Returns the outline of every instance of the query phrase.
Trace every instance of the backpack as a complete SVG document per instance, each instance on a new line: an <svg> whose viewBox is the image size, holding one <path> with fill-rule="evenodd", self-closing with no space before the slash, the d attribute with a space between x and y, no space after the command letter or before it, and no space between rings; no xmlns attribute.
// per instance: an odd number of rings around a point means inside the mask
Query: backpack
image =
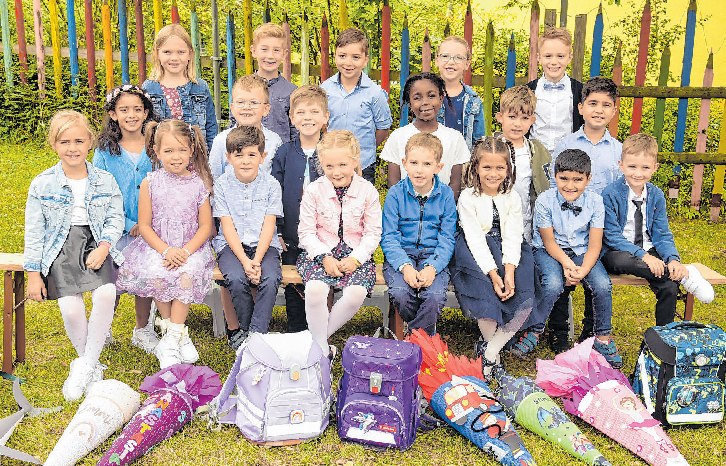
<svg viewBox="0 0 726 466"><path fill-rule="evenodd" d="M253 442L270 443L308 440L319 436L328 425L331 400L331 364L308 330L290 334L254 334L241 346L234 364L219 396L210 403L211 422L236 424L244 435Z"/></svg>
<svg viewBox="0 0 726 466"><path fill-rule="evenodd" d="M337 400L337 427L340 438L379 448L394 447L404 451L414 443L419 422L422 394L418 384L418 374L422 361L422 352L419 346L410 342L377 338L378 331L374 337L354 336L347 339L341 358L344 372L339 384Z"/></svg>
<svg viewBox="0 0 726 466"><path fill-rule="evenodd" d="M718 423L724 419L724 374L726 367L724 360L726 348L726 333L716 325L687 321L667 324L666 326L655 326L646 330L643 343L631 381L634 391L640 398L650 413L666 427L673 425Z"/></svg>

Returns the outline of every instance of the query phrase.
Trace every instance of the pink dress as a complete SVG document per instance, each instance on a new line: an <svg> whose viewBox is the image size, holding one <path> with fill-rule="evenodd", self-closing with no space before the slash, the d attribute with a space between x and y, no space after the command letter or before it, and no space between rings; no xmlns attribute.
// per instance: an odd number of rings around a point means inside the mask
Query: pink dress
<svg viewBox="0 0 726 466"><path fill-rule="evenodd" d="M167 271L162 265L162 255L150 246L140 235L124 251L125 260L120 268L116 287L138 296L155 298L162 302L169 302L175 299L187 304L200 304L210 289L214 267L214 257L208 240L186 260L188 262L174 271ZM162 168L147 175L148 187L152 203L152 228L161 239L171 247L183 247L196 233L199 227L198 218L199 208L209 196L209 192L200 177L195 173L188 176L173 175Z"/></svg>

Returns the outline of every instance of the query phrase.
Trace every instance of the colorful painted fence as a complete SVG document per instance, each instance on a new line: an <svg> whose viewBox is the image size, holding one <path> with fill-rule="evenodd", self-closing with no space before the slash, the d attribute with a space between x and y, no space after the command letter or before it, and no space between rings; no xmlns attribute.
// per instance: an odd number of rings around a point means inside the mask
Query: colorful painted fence
<svg viewBox="0 0 726 466"><path fill-rule="evenodd" d="M726 87L713 87L713 51L705 69L702 87L690 87L696 20L696 1L692 0L687 10L684 53L680 87L667 87L671 51L666 47L662 54L658 86L645 86L652 14L650 0L646 1L642 12L635 81L635 86L622 86L622 56L618 47L612 71L613 80L620 86L620 97L634 98L630 128L631 134L641 130L644 98L656 98L653 134L661 142L667 98L679 98L673 153L660 154L665 158L683 163L695 163L691 201L692 208L699 209L703 177L703 164L714 164L716 168L711 203L711 217L714 221L719 216L726 172L726 111L722 112L721 130L717 153L705 153L711 99L726 99ZM84 0L87 50L78 50L74 0L66 0L66 28L69 48L61 48L59 15L57 0L49 0L50 40L52 47L43 47L44 35L40 0L33 1L34 45L27 44L22 0L14 0L18 44L10 44L9 10L7 0L0 0L0 13L6 86L14 86L12 53L19 55L21 85L27 85L28 53L36 56L39 92L45 96L45 54L52 53L53 71L58 96L62 92L61 57L70 58L72 96L78 96L79 54L87 60L89 95L95 100L96 66L105 66L106 88L130 81L130 62L138 62L138 82L146 80L148 56L144 46L144 13L142 0L133 0L136 25L135 35L137 50L133 53L129 48L128 13L125 1L120 1L115 15L120 47L118 51L112 50L112 16L108 0L103 0L102 13L103 50L95 50L92 0ZM493 88L507 88L537 78L538 66L536 54L541 12L537 0L532 1L529 30L528 76L515 76L517 58L513 34L509 46L505 76L494 76L494 24L488 22L484 39L476 46L484 48L484 74L475 76L469 70L464 81L480 88L487 116L487 134L492 132ZM392 82L403 82L412 73L408 24L405 19L401 31L391 31L391 12L388 0L383 0L380 13L381 31L380 70L371 69L368 74L388 91ZM313 76L320 76L322 81L331 75L329 42L331 38L328 20L323 14L319 36L321 40L321 66L310 66L308 11L304 9L300 44L290 44L283 62L283 73L288 80L295 72L305 84ZM579 80L602 73L603 14L601 6L595 17L594 30L591 45L586 36L587 14L579 14L575 16L573 52L570 75ZM204 66L213 68L215 105L218 121L221 115L221 88L220 25L217 0L212 0L212 57L201 57L200 27L195 4L192 0L190 11L191 36L196 54L197 75ZM238 69L248 74L254 70L249 48L252 38L252 0L244 0L242 16L245 57L227 56L227 87L230 92ZM696 153L683 153L689 99L700 99L700 106ZM544 26L567 26L568 0L562 0L558 25L556 9L545 10ZM391 34L401 34L401 69L391 70ZM227 49L235 51L236 27L233 13L229 12L224 20ZM427 28L422 47L421 70L431 70L431 45ZM469 0L463 23L465 40L473 46L473 16ZM153 22L156 33L162 26L163 0L153 0ZM338 30L348 27L348 13L345 0L339 0ZM676 164L670 186L670 197L677 197L680 179L680 166ZM180 22L177 0L171 0L171 17L173 22ZM293 64L290 51L297 45L302 63ZM585 71L585 48L591 46L590 69ZM408 123L408 111L404 106L401 110L401 125ZM611 134L617 135L619 114L610 125ZM114 76L114 62L121 61L121 77ZM262 21L270 21L269 5L266 5ZM290 29L285 11L283 26L289 33Z"/></svg>

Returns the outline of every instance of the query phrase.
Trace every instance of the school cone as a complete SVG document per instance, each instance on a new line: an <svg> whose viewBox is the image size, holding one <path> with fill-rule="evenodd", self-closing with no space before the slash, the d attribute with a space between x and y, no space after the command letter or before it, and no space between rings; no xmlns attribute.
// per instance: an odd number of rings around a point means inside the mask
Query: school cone
<svg viewBox="0 0 726 466"><path fill-rule="evenodd" d="M498 399L504 405L506 414L518 424L564 449L578 459L591 466L613 466L601 454L589 440L552 399L539 388L534 380L525 376L515 378L505 373L498 376L499 392Z"/></svg>
<svg viewBox="0 0 726 466"><path fill-rule="evenodd" d="M78 410L44 464L48 466L68 466L73 465L103 442L112 434L126 423L138 409L140 404L140 395L124 383L117 380L108 379L94 383Z"/></svg>
<svg viewBox="0 0 726 466"><path fill-rule="evenodd" d="M171 437L192 419L194 411L197 407L205 404L219 394L221 387L218 374L205 366L196 366L185 364L176 364L145 378L140 390L150 394L136 414L126 426L96 466L127 465L145 454L159 443Z"/></svg>

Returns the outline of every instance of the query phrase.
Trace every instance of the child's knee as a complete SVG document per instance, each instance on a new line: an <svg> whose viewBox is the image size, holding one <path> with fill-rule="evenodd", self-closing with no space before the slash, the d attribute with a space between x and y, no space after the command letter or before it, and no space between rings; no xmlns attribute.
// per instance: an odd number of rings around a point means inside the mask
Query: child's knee
<svg viewBox="0 0 726 466"><path fill-rule="evenodd" d="M401 307L407 306L414 296L414 291L410 286L406 285L405 286L395 287L388 287L388 293L390 298L399 310L400 313Z"/></svg>

